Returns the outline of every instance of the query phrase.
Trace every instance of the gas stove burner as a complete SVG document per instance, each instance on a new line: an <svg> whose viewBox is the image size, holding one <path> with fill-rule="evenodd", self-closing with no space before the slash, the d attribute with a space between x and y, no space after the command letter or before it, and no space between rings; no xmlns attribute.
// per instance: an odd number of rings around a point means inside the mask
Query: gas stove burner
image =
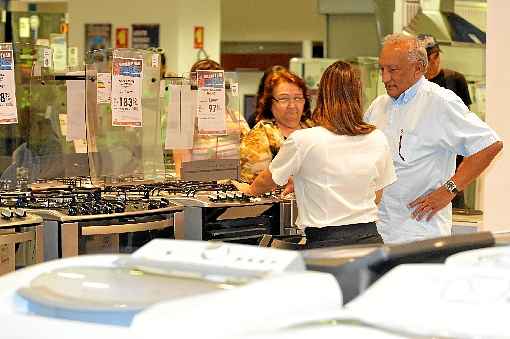
<svg viewBox="0 0 510 339"><path fill-rule="evenodd" d="M233 201L242 202L252 202L254 198L243 193L238 191L215 191L208 195L209 200L212 202L235 202Z"/></svg>
<svg viewBox="0 0 510 339"><path fill-rule="evenodd" d="M236 191L236 187L229 183L223 183L200 181L171 181L162 184L156 185L152 190L152 194L156 193L156 194L162 191L166 192L169 194L182 194L188 197L193 197L199 192L221 192Z"/></svg>
<svg viewBox="0 0 510 339"><path fill-rule="evenodd" d="M155 197L151 197L150 193L153 187L142 186L135 186L109 187L102 190L101 188L69 187L52 187L44 190L38 189L25 192L8 192L0 193L0 207L5 207L9 209L34 209L55 210L61 213L72 216L109 214L149 210L169 207L170 203L167 199Z"/></svg>
<svg viewBox="0 0 510 339"><path fill-rule="evenodd" d="M127 185L123 186L107 186L103 188L103 193L110 195L115 195L120 197L124 197L126 200L130 197L139 197L147 199L151 196L151 192L154 188L154 185Z"/></svg>

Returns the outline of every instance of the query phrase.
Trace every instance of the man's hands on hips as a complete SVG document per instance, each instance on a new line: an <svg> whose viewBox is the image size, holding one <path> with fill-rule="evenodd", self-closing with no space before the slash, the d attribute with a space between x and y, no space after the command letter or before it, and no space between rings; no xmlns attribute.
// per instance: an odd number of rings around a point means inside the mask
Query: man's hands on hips
<svg viewBox="0 0 510 339"><path fill-rule="evenodd" d="M408 205L409 208L414 209L412 213L413 218L419 221L425 218L428 221L440 210L447 206L455 196L456 194L449 192L443 185L434 191L424 195L418 198L412 202Z"/></svg>

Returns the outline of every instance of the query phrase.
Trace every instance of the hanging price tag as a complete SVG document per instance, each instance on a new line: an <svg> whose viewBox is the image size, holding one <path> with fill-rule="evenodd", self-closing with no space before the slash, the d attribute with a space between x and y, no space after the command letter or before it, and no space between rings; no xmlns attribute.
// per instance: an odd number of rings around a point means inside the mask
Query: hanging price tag
<svg viewBox="0 0 510 339"><path fill-rule="evenodd" d="M42 66L47 68L52 66L52 50L49 48L44 48L43 53L43 64Z"/></svg>
<svg viewBox="0 0 510 339"><path fill-rule="evenodd" d="M224 71L220 70L199 70L197 73L198 95L198 106L197 110L198 126L198 133L208 135L226 135L225 102Z"/></svg>
<svg viewBox="0 0 510 339"><path fill-rule="evenodd" d="M237 82L231 82L230 85L231 92L232 96L237 97L239 95L239 91L238 84Z"/></svg>
<svg viewBox="0 0 510 339"><path fill-rule="evenodd" d="M97 102L98 104L109 103L111 102L110 95L111 97L111 74L109 73L97 73Z"/></svg>
<svg viewBox="0 0 510 339"><path fill-rule="evenodd" d="M14 124L18 122L15 89L14 66L12 43L2 43L0 46L0 124Z"/></svg>
<svg viewBox="0 0 510 339"><path fill-rule="evenodd" d="M112 64L112 90L111 94L112 126L119 126L142 127L142 110L141 101L143 70L143 59L137 59L114 57Z"/></svg>
<svg viewBox="0 0 510 339"><path fill-rule="evenodd" d="M159 66L159 55L158 53L154 53L153 55L152 53L151 62L151 66L154 68L158 68Z"/></svg>

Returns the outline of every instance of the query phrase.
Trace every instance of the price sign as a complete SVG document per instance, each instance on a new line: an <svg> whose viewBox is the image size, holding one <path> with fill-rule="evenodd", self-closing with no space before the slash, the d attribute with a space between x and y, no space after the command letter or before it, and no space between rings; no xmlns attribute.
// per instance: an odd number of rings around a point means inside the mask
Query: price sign
<svg viewBox="0 0 510 339"><path fill-rule="evenodd" d="M18 122L15 89L14 66L12 43L2 43L0 46L0 124L14 124Z"/></svg>
<svg viewBox="0 0 510 339"><path fill-rule="evenodd" d="M47 68L52 66L52 50L49 48L44 48L43 51L43 67L45 67Z"/></svg>
<svg viewBox="0 0 510 339"><path fill-rule="evenodd" d="M111 94L112 126L119 126L142 127L142 110L141 101L143 70L143 59L137 59L114 57L112 64L112 87Z"/></svg>
<svg viewBox="0 0 510 339"><path fill-rule="evenodd" d="M111 74L109 73L97 73L97 80L96 84L97 88L97 103L99 104L110 103L111 101L110 97L111 95Z"/></svg>
<svg viewBox="0 0 510 339"><path fill-rule="evenodd" d="M198 120L198 133L204 135L226 135L225 102L224 71L220 70L197 70L198 98L197 116Z"/></svg>

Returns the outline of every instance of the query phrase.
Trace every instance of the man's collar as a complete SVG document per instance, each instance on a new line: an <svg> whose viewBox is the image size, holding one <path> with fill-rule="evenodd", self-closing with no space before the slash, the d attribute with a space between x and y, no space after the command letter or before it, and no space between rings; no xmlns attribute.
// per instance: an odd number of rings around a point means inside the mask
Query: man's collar
<svg viewBox="0 0 510 339"><path fill-rule="evenodd" d="M407 103L413 98L414 98L416 94L418 89L425 80L425 76L421 76L421 78L414 84L405 91L396 99L392 98L393 102L394 105L399 106L403 105Z"/></svg>

